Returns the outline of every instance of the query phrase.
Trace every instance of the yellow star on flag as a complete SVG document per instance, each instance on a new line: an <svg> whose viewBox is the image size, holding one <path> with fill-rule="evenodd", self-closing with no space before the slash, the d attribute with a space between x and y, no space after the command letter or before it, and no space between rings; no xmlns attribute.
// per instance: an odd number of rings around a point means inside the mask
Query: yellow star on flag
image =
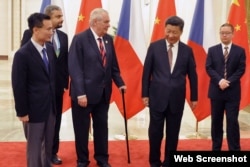
<svg viewBox="0 0 250 167"><path fill-rule="evenodd" d="M154 23L156 24L160 24L160 20L157 16Z"/></svg>
<svg viewBox="0 0 250 167"><path fill-rule="evenodd" d="M235 28L236 31L240 31L241 29L241 27L238 23L235 27Z"/></svg>
<svg viewBox="0 0 250 167"><path fill-rule="evenodd" d="M85 15L84 17L81 13L78 17L78 21L83 21L85 17Z"/></svg>
<svg viewBox="0 0 250 167"><path fill-rule="evenodd" d="M238 0L233 0L233 2L231 2L237 6L240 6L240 4Z"/></svg>

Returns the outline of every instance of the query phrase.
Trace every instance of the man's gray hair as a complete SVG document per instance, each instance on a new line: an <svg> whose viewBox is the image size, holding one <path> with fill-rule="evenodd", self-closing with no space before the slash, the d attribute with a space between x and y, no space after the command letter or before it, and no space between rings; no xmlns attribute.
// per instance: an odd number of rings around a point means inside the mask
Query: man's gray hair
<svg viewBox="0 0 250 167"><path fill-rule="evenodd" d="M55 10L59 11L57 10L61 11L61 8L59 6L53 5L49 5L45 7L44 14L51 16L53 11Z"/></svg>
<svg viewBox="0 0 250 167"><path fill-rule="evenodd" d="M93 10L92 10L90 14L90 17L89 22L90 26L93 26L94 21L97 20L102 20L102 16L104 16L101 14L106 13L108 13L105 9L101 8L97 8Z"/></svg>

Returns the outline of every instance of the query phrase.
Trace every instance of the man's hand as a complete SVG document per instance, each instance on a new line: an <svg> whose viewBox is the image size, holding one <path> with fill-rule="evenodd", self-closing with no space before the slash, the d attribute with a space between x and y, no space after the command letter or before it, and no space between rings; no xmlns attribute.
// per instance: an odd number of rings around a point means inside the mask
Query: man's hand
<svg viewBox="0 0 250 167"><path fill-rule="evenodd" d="M191 108L192 110L196 108L195 107L197 106L197 101L191 101Z"/></svg>
<svg viewBox="0 0 250 167"><path fill-rule="evenodd" d="M142 100L144 105L147 107L149 106L149 97L143 97Z"/></svg>
<svg viewBox="0 0 250 167"><path fill-rule="evenodd" d="M78 104L82 107L87 107L87 96L82 96L84 97L79 97L78 100Z"/></svg>
<svg viewBox="0 0 250 167"><path fill-rule="evenodd" d="M229 83L230 85L230 81L229 81L225 79L221 79L219 83L219 86L221 90L224 90L230 86Z"/></svg>
<svg viewBox="0 0 250 167"><path fill-rule="evenodd" d="M120 93L121 91L121 94L123 89L125 94L126 92L127 87L124 85L120 87L119 86Z"/></svg>
<svg viewBox="0 0 250 167"><path fill-rule="evenodd" d="M20 121L23 121L21 122L25 123L29 122L29 116L27 114L26 116L20 117L18 117Z"/></svg>

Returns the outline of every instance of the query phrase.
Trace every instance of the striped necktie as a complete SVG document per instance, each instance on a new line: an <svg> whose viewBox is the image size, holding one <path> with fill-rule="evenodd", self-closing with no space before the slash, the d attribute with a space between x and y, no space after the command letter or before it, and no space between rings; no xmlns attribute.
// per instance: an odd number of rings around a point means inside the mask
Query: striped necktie
<svg viewBox="0 0 250 167"><path fill-rule="evenodd" d="M106 53L104 48L103 43L101 38L98 38L99 44L99 48L101 56L103 66L107 65L106 64Z"/></svg>
<svg viewBox="0 0 250 167"><path fill-rule="evenodd" d="M229 55L228 51L228 47L226 46L223 48L225 49L224 54L224 77L226 80L227 76L227 67L228 53Z"/></svg>

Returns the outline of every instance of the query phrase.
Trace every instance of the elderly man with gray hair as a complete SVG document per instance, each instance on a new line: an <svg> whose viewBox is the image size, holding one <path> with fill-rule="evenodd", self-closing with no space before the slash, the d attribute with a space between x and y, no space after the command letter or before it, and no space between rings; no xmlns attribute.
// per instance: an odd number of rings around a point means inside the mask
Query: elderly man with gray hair
<svg viewBox="0 0 250 167"><path fill-rule="evenodd" d="M110 100L112 89L112 80L119 89L127 89L122 78L121 78L112 37L107 34L108 29L110 26L110 19L107 11L98 7L92 11L90 15L90 28L74 36L69 51L69 74L71 78L70 93L72 101L72 110L73 124L75 136L75 144L77 155L77 167L86 167L90 164L89 159L88 141L90 122L90 114L93 121L94 153L94 157L99 167L111 167L108 161L109 160L108 147L108 113Z"/></svg>

